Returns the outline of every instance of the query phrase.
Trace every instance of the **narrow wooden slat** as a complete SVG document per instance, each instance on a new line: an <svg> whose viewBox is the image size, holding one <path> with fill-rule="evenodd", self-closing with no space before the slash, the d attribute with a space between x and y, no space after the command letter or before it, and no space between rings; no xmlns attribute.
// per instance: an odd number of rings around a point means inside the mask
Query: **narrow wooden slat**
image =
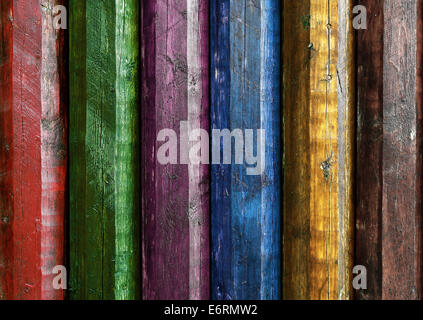
<svg viewBox="0 0 423 320"><path fill-rule="evenodd" d="M143 299L207 299L209 294L209 169L207 164L196 164L185 161L187 149L183 146L186 141L185 130L180 130L181 121L188 121L188 129L209 129L208 31L209 1L189 0L154 0L141 2L141 15L142 107L142 179L142 211ZM172 141L172 145L178 144L178 164L162 164L158 162L157 153L163 142L157 142L158 133L164 129L174 130L181 142ZM201 143L203 147L210 142L202 139Z"/></svg>
<svg viewBox="0 0 423 320"><path fill-rule="evenodd" d="M232 243L231 208L231 164L211 165L211 206L212 214L211 218L212 258L211 263L212 299L221 299L228 300L233 299L234 295L233 281L232 252L230 247ZM230 128L230 114L229 110L230 102L230 83L231 79L230 58L230 0L220 0L211 3L210 21L211 79L211 128Z"/></svg>
<svg viewBox="0 0 423 320"><path fill-rule="evenodd" d="M358 128L357 197L359 201L357 209L356 233L357 237L357 264L366 266L368 277L368 290L358 291L358 297L362 299L422 299L421 276L422 272L421 255L421 195L422 173L421 169L422 153L421 146L422 96L421 92L422 52L422 0L399 1L386 0L384 1L365 1L368 10L369 24L367 30L359 31L358 57Z"/></svg>
<svg viewBox="0 0 423 320"><path fill-rule="evenodd" d="M13 294L13 276L11 270L13 270L13 238L11 220L13 215L14 201L10 191L13 187L13 150L11 146L13 142L13 96L12 91L13 45L13 41L12 24L10 18L12 12L13 4L11 0L0 2L0 17L1 21L0 26L1 37L0 46L0 117L0 220L0 299L5 299L12 298Z"/></svg>
<svg viewBox="0 0 423 320"><path fill-rule="evenodd" d="M327 0L293 1L285 0L284 5L284 54L283 59L284 149L283 254L283 298L288 299L351 299L353 215L352 194L352 162L354 118L354 96L352 27L350 16L352 5L350 0Z"/></svg>
<svg viewBox="0 0 423 320"><path fill-rule="evenodd" d="M1 43L0 152L0 299L63 299L65 291L53 289L53 267L64 264L64 237L65 191L67 171L66 102L66 78L64 45L65 41L63 30L54 30L53 25L53 7L65 2L50 0L41 2L34 0L24 2L7 0L0 3L2 41Z"/></svg>
<svg viewBox="0 0 423 320"><path fill-rule="evenodd" d="M211 9L211 109L212 129L243 130L244 141L246 142L246 130L251 128L258 139L258 129L264 129L264 147L261 151L256 143L254 147L255 155L264 156L263 171L251 176L246 171L247 166L235 164L235 152L232 148L232 165L223 163L221 157L220 164L212 164L212 298L217 299L280 299L280 201L281 189L280 172L281 163L280 138L280 2L273 0L265 0L253 2L221 0L212 2ZM212 145L220 145L221 137L213 137ZM245 145L245 155L249 146Z"/></svg>
<svg viewBox="0 0 423 320"><path fill-rule="evenodd" d="M382 202L382 180L383 138L383 47L384 25L384 2L377 0L359 1L367 9L367 30L357 30L357 148L357 157L356 186L357 190L356 223L356 264L366 266L368 277L367 290L358 290L357 299L382 299L382 268L381 264L382 250L381 234Z"/></svg>
<svg viewBox="0 0 423 320"><path fill-rule="evenodd" d="M384 7L385 31L384 35L383 74L383 146L382 177L383 181L382 194L382 299L422 299L421 222L422 172L421 168L422 154L421 140L422 106L422 24L423 14L421 0L399 2L391 0L385 0Z"/></svg>
<svg viewBox="0 0 423 320"><path fill-rule="evenodd" d="M139 191L138 116L139 2L135 0L70 0L70 154L70 228L70 294L72 299L136 299L140 296L139 255L139 203L137 195Z"/></svg>

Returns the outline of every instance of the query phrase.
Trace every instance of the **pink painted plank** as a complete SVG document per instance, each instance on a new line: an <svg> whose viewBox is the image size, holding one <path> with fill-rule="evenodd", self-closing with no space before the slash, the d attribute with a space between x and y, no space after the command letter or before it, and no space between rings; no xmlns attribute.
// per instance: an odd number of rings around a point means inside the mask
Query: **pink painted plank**
<svg viewBox="0 0 423 320"><path fill-rule="evenodd" d="M196 0L142 1L141 25L142 59L142 196L143 299L207 299L209 294L209 165L180 164L185 160L178 156L178 164L161 165L157 159L157 150L164 143L156 141L159 131L166 128L174 130L181 138L180 121L188 121L191 128L209 129L208 32L208 20L209 2Z"/></svg>

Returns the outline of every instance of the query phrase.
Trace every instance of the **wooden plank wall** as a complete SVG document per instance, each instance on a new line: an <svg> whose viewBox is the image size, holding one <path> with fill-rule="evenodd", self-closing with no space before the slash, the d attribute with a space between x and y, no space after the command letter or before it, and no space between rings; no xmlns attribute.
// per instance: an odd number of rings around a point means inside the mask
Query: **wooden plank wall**
<svg viewBox="0 0 423 320"><path fill-rule="evenodd" d="M65 299L65 291L52 288L55 265L68 266L70 299L257 299L422 299L422 66L423 0L166 0L0 0L0 299ZM246 129L265 129L263 173L248 175L245 153L241 164L235 164L236 151L232 143L231 163L225 163L213 145L221 145L219 136L212 137L212 129L240 129L244 143L248 144ZM53 6L66 5L69 13L69 30L53 29ZM353 265L367 267L367 290L352 291ZM367 29L354 31L352 8L359 3L367 9ZM177 163L161 163L158 159L160 154ZM207 164L217 157L221 164Z"/></svg>
<svg viewBox="0 0 423 320"><path fill-rule="evenodd" d="M351 285L353 246L353 226L352 181L354 138L354 94L353 33L350 15L352 4L350 0L328 1L315 0L303 1L284 0L283 94L284 116L283 138L285 145L284 153L283 244L283 298L288 299L348 299L352 297Z"/></svg>
<svg viewBox="0 0 423 320"><path fill-rule="evenodd" d="M221 151L212 149L212 159L217 159L219 164L212 164L212 187L211 191L212 225L212 298L217 299L280 299L280 239L280 198L281 194L280 111L280 2L267 0L258 2L221 0L212 2L211 15L211 129L230 130L247 144L247 129L253 130L255 155L263 158L262 163L263 170L258 169L256 173L250 175L246 170L251 165L245 165L248 145L242 150L244 162L240 164L235 158L236 151L233 143L231 162L228 164L221 155ZM222 137L212 135L212 145L221 146ZM265 133L261 136L257 129L262 129ZM262 148L256 141L262 138Z"/></svg>
<svg viewBox="0 0 423 320"><path fill-rule="evenodd" d="M142 200L143 299L209 299L209 165L188 162L187 145L183 145L187 138L187 129L209 129L209 37L209 1L190 0L142 1L141 10L141 24L142 98L141 102L142 152L141 170ZM177 164L160 164L157 157L158 149L167 142L158 141L158 133L164 129L173 130L177 134L164 137L166 141L175 138L170 142L171 148L178 146L176 150ZM209 141L202 137L200 143L203 148L208 147ZM180 127L183 120L188 122L187 128Z"/></svg>
<svg viewBox="0 0 423 320"><path fill-rule="evenodd" d="M65 38L63 30L54 30L52 6L64 4L64 1L47 0L41 6L38 0L21 1L3 0L0 5L1 20L0 67L0 234L0 299L63 299L65 291L53 289L53 267L64 264L64 238L65 192L67 173L67 115Z"/></svg>
<svg viewBox="0 0 423 320"><path fill-rule="evenodd" d="M140 296L139 211L139 111L138 83L139 53L139 0L71 0L69 4L70 12L70 154L70 228L70 298L75 299L136 299Z"/></svg>
<svg viewBox="0 0 423 320"><path fill-rule="evenodd" d="M357 88L358 92L357 163L356 264L367 266L368 290L358 292L358 299L422 299L421 277L422 273L421 222L422 150L421 146L422 96L422 15L422 0L396 1L392 0L376 1L358 1L367 8L368 23L367 30L357 31Z"/></svg>

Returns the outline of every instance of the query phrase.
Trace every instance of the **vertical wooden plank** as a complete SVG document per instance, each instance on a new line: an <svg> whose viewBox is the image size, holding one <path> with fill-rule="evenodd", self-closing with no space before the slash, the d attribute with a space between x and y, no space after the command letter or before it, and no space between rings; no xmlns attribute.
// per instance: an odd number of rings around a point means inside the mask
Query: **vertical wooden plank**
<svg viewBox="0 0 423 320"><path fill-rule="evenodd" d="M139 4L138 0L93 1L70 0L70 151L72 155L70 163L70 293L72 299L137 299L139 295L139 204L136 196L139 190L138 177L138 70L138 40Z"/></svg>
<svg viewBox="0 0 423 320"><path fill-rule="evenodd" d="M211 79L212 105L211 110L212 130L221 130L228 129L236 135L236 130L242 130L242 139L248 144L247 130L254 131L254 141L261 139L262 149L256 142L254 146L255 155L263 158L263 170L253 174L249 174L245 165L235 164L234 156L237 150L232 149L232 165L223 162L219 151L211 150L218 153L219 164L212 164L212 295L214 299L278 299L280 295L280 170L281 163L280 142L280 103L279 99L280 81L280 1L264 0L258 2L221 0L211 3L211 44L212 70ZM212 135L212 145L221 145L223 140L219 135ZM245 145L243 151L246 156L251 145ZM262 137L259 133L259 129L264 130Z"/></svg>
<svg viewBox="0 0 423 320"><path fill-rule="evenodd" d="M13 115L12 73L13 65L13 32L11 19L13 12L13 4L12 0L0 1L0 17L1 21L0 26L1 37L0 46L0 144L0 299L11 299L13 295L13 243L12 222L14 203L11 190L13 187Z"/></svg>
<svg viewBox="0 0 423 320"><path fill-rule="evenodd" d="M355 252L356 258L355 264L367 267L368 283L367 290L358 290L357 299L382 299L382 243L381 239L382 215L382 170L383 148L383 48L384 26L384 1L375 0L357 1L367 9L367 30L357 30L357 142L356 185L357 191Z"/></svg>
<svg viewBox="0 0 423 320"><path fill-rule="evenodd" d="M116 142L114 151L116 164L115 181L116 179L115 220L116 235L115 262L115 299L131 299L140 297L140 271L140 258L139 250L140 246L139 219L139 179L140 175L139 164L139 73L139 1L116 0L116 121Z"/></svg>
<svg viewBox="0 0 423 320"><path fill-rule="evenodd" d="M0 9L2 22L1 69L0 145L1 150L0 199L1 216L0 225L0 299L63 299L64 291L53 289L53 267L64 264L64 235L65 191L67 171L66 102L66 81L64 47L64 31L53 29L53 6L64 4L63 1L48 0L44 1L32 0L24 3L20 1L2 1Z"/></svg>
<svg viewBox="0 0 423 320"><path fill-rule="evenodd" d="M66 210L65 206L66 202L67 167L68 163L67 152L67 135L68 131L67 122L68 104L67 73L65 35L66 30L62 29L55 30L53 23L53 8L58 5L67 5L65 1L52 0L46 1L40 1L42 16L42 52L41 75L41 162L41 181L42 185L41 206L41 271L44 276L42 287L47 288L42 293L41 299L61 299L65 296L63 291L52 288L53 277L52 271L55 266L64 264L65 234L64 226Z"/></svg>
<svg viewBox="0 0 423 320"><path fill-rule="evenodd" d="M381 37L362 36L365 42L361 45L375 48L377 54L372 57L368 55L368 51L358 51L359 65L358 71L359 103L358 168L362 167L374 158L378 160L374 167L371 179L363 176L364 171L357 176L358 186L358 198L363 197L365 202L361 203L357 211L357 262L368 268L369 284L375 284L368 292L359 292L359 299L422 299L421 276L422 272L421 259L421 160L421 146L422 96L421 92L422 52L422 1L418 0L398 2L386 0L378 4L368 3L369 7L381 13L381 18L369 21L369 28L377 24L385 31ZM365 153L364 143L369 140L378 147L372 154ZM366 196L370 189L379 191L372 197ZM363 32L374 32L369 29ZM369 179L368 185L363 184ZM372 80L372 85L366 86Z"/></svg>
<svg viewBox="0 0 423 320"><path fill-rule="evenodd" d="M261 37L260 41L261 59L260 65L261 69L260 82L260 114L261 128L265 130L266 143L263 139L265 154L265 167L261 179L262 188L261 211L261 278L260 299L281 299L281 196L281 173L282 163L281 140L281 38L281 11L282 5L280 1L272 0L261 0Z"/></svg>
<svg viewBox="0 0 423 320"><path fill-rule="evenodd" d="M142 122L142 193L143 299L207 299L209 295L209 171L207 163L196 164L188 161L187 147L192 145L197 136L188 143L188 130L201 128L208 131L209 121L208 36L208 25L209 2L196 0L160 1L142 1L142 37ZM158 141L158 134L162 129L174 130L175 136L167 136L166 141L172 138L177 139L170 142L176 148L178 163L159 164L157 151L164 144ZM207 138L201 137L202 153L209 143Z"/></svg>
<svg viewBox="0 0 423 320"><path fill-rule="evenodd" d="M328 1L315 0L296 2L285 0L284 5L284 74L283 78L284 128L284 193L283 216L284 220L283 249L283 295L285 299L347 299L351 297L353 207L352 202L352 164L354 116L353 63L352 28L350 16L352 5L350 0Z"/></svg>
<svg viewBox="0 0 423 320"><path fill-rule="evenodd" d="M223 163L211 165L211 242L212 246L211 275L211 293L212 299L229 300L234 299L234 290L233 285L234 273L232 252L231 197L232 190L231 185L232 176L231 165ZM222 128L230 128L230 87L231 79L230 56L230 0L211 1L210 14L210 39L211 61L211 129Z"/></svg>
<svg viewBox="0 0 423 320"><path fill-rule="evenodd" d="M421 136L422 106L421 81L422 71L421 66L422 53L421 47L422 23L422 0L398 2L391 0L385 0L384 7L385 28L384 41L383 99L384 103L383 116L383 151L382 172L383 176L382 219L382 282L383 288L382 299L418 299L422 298L421 271L421 172Z"/></svg>

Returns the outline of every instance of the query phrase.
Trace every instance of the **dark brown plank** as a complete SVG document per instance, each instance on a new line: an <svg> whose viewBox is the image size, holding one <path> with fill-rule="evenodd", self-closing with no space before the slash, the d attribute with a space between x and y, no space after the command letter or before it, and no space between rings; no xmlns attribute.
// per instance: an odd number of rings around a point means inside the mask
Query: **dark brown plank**
<svg viewBox="0 0 423 320"><path fill-rule="evenodd" d="M356 264L366 266L368 274L368 290L358 291L356 296L360 299L381 299L381 221L382 199L382 176L383 118L383 33L384 29L383 18L383 1L375 0L357 1L366 8L368 16L367 23L367 30L357 30L357 158L356 183L357 191L356 214Z"/></svg>
<svg viewBox="0 0 423 320"><path fill-rule="evenodd" d="M368 290L357 293L360 299L420 299L422 295L421 288L421 122L421 38L422 0L398 1L394 0L376 1L360 1L368 10L369 25L367 30L358 32L358 96L357 193L356 232L356 263L366 266L368 270Z"/></svg>

